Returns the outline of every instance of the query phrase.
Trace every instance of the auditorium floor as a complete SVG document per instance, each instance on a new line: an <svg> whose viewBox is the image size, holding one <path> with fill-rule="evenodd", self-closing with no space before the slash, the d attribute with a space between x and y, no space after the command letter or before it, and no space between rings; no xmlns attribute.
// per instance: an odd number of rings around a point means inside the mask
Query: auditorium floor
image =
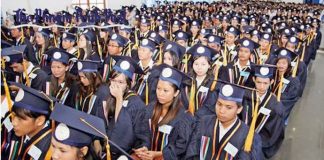
<svg viewBox="0 0 324 160"><path fill-rule="evenodd" d="M300 160L304 159L311 160L324 160L324 82L324 53L318 53L317 55L316 62L312 64L311 68L308 73L308 77L306 87L303 96L295 106L291 114L288 125L286 129L285 139L281 147L279 152L270 160Z"/></svg>

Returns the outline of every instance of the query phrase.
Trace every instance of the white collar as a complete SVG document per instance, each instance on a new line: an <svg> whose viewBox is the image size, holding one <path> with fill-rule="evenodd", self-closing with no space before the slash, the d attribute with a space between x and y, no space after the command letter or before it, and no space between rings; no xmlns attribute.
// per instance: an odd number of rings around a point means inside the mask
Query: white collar
<svg viewBox="0 0 324 160"><path fill-rule="evenodd" d="M236 122L238 118L236 117L235 121L228 127L226 128L225 129L220 121L219 124L219 129L220 127L219 136L219 141L221 141L225 134L233 127Z"/></svg>
<svg viewBox="0 0 324 160"><path fill-rule="evenodd" d="M71 54L72 54L78 50L74 47L69 51L66 51Z"/></svg>
<svg viewBox="0 0 324 160"><path fill-rule="evenodd" d="M24 143L27 143L31 138L27 135L26 134L24 141ZM49 121L47 120L44 125L42 129L46 128L49 124Z"/></svg>
<svg viewBox="0 0 324 160"><path fill-rule="evenodd" d="M229 50L233 50L235 48L235 44L234 44L230 46L227 46Z"/></svg>
<svg viewBox="0 0 324 160"><path fill-rule="evenodd" d="M240 71L242 71L243 67L240 65L239 60L237 60L234 65L237 65ZM250 61L248 61L246 65L249 69L250 67Z"/></svg>
<svg viewBox="0 0 324 160"><path fill-rule="evenodd" d="M267 94L267 90L261 97L258 98L260 98L260 102L262 102Z"/></svg>
<svg viewBox="0 0 324 160"><path fill-rule="evenodd" d="M148 62L148 66L151 70L152 66L153 68L154 62L151 58L149 64ZM139 65L143 71L144 70L146 69L143 67L142 61L139 61Z"/></svg>
<svg viewBox="0 0 324 160"><path fill-rule="evenodd" d="M34 67L34 65L30 62L28 62L29 65L27 69L26 68L27 74L28 75L29 75L33 69ZM23 74L24 79L25 78L25 74Z"/></svg>

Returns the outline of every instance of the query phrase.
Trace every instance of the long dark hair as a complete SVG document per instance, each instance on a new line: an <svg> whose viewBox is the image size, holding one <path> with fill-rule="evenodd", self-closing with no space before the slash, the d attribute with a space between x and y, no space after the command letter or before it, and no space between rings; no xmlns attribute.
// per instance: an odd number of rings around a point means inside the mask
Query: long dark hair
<svg viewBox="0 0 324 160"><path fill-rule="evenodd" d="M280 59L286 59L288 63L288 67L285 73L284 74L285 79L286 78L292 75L292 70L291 61L290 61L286 58L279 58L275 60L275 64L277 64ZM279 72L278 73L279 75Z"/></svg>
<svg viewBox="0 0 324 160"><path fill-rule="evenodd" d="M169 52L172 58L172 67L177 68L179 69L180 65L180 60L178 56L177 56L175 52L170 50L171 51L164 52L164 54L163 55L168 52L168 54Z"/></svg>
<svg viewBox="0 0 324 160"><path fill-rule="evenodd" d="M155 102L154 107L153 114L151 118L152 126L155 127L160 126L166 124L167 124L174 119L179 111L183 105L180 98L180 93L173 99L173 101L169 107L167 114L163 118L159 123L159 120L162 113L162 104L158 101ZM170 83L170 84L174 90L174 92L178 91L178 89L180 91L175 85Z"/></svg>
<svg viewBox="0 0 324 160"><path fill-rule="evenodd" d="M51 92L49 93L53 93L51 94L56 95L60 88L60 87L58 83L58 78L54 77L54 75L51 75L50 82L51 80L50 86ZM70 88L73 83L76 79L77 78L68 71L65 71L65 75L64 79L65 85L67 88ZM61 63L66 67L68 66L68 64Z"/></svg>
<svg viewBox="0 0 324 160"><path fill-rule="evenodd" d="M110 94L109 93L107 100L106 106L105 106L108 112L108 118L107 116L108 121L113 118L115 114L116 102L116 98ZM131 87L131 83L132 81L129 77L125 76L126 78L127 87L124 93L123 97L126 97L129 92ZM113 79L119 76L119 75L123 73L121 73L114 70L113 69L110 75L112 75L108 78ZM111 83L112 82L109 82L109 87Z"/></svg>
<svg viewBox="0 0 324 160"><path fill-rule="evenodd" d="M192 67L189 69L189 73L188 73L190 77L196 78L196 74L193 68L193 65L194 61L195 61L201 57L205 57L207 59L208 63L210 66L206 74L207 76L205 77L208 77L212 75L213 73L212 74L213 69L212 68L212 64L211 60L204 56L194 56L196 57L192 57L192 61L190 63L192 64L188 64Z"/></svg>
<svg viewBox="0 0 324 160"><path fill-rule="evenodd" d="M83 72L85 76L89 81L89 86L85 86L81 84L80 78L78 75L78 81L80 85L79 84L80 88L80 92L79 90L80 96L84 97L88 95L90 93L95 93L101 84L103 83L101 75L100 76L99 72Z"/></svg>

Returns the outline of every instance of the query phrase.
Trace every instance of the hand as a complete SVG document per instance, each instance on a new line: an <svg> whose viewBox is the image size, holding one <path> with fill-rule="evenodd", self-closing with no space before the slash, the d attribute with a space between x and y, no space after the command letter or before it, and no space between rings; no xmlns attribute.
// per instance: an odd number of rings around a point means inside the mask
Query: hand
<svg viewBox="0 0 324 160"><path fill-rule="evenodd" d="M133 149L134 153L137 155L138 155L149 150L147 148L146 146L136 149Z"/></svg>
<svg viewBox="0 0 324 160"><path fill-rule="evenodd" d="M164 159L162 157L162 153L160 150L159 152L155 151L146 151L142 153L138 156L143 160L152 160L156 158L160 159Z"/></svg>
<svg viewBox="0 0 324 160"><path fill-rule="evenodd" d="M117 99L122 100L123 98L123 91L121 87L120 86L113 83L111 83L111 85L109 87L111 95L115 97Z"/></svg>
<svg viewBox="0 0 324 160"><path fill-rule="evenodd" d="M95 140L94 143L94 149L96 154L100 157L101 157L102 153L102 147L99 140Z"/></svg>

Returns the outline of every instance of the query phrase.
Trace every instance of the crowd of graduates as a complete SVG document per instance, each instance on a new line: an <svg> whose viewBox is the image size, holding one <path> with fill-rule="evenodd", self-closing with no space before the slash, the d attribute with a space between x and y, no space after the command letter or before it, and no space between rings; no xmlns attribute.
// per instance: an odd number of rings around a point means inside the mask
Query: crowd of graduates
<svg viewBox="0 0 324 160"><path fill-rule="evenodd" d="M269 159L277 153L283 141L290 114L298 100L302 98L309 70L321 43L320 18L323 6L318 5L249 1L239 3L211 2L177 2L169 3L165 1L151 7L124 6L120 9L112 12L109 19L102 18L95 22L77 18L75 14L66 11L50 13L47 9L45 15L67 15L72 17L71 21L52 19L35 19L27 24L18 21L16 16L9 15L4 18L1 27L1 158L10 160L43 159L139 159L143 160L210 159L222 160L226 159ZM103 13L99 8L94 8L81 11L85 17L94 12Z"/></svg>

